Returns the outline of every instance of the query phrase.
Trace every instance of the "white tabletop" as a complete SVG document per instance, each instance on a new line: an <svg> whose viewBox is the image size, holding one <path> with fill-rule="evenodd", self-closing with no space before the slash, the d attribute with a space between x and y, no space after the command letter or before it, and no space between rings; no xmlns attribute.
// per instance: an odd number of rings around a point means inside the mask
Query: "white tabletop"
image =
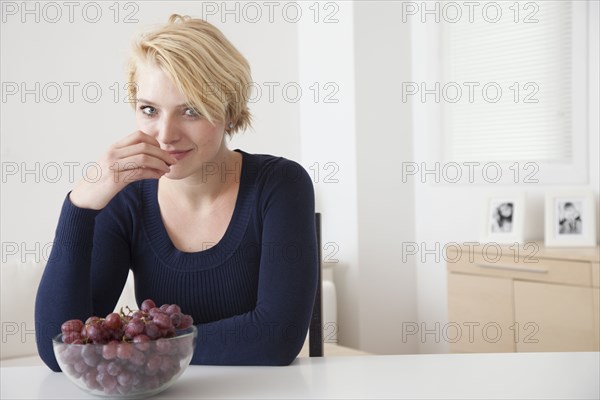
<svg viewBox="0 0 600 400"><path fill-rule="evenodd" d="M600 395L600 352L581 352L577 353L525 353L359 356L315 358L299 358L291 366L283 367L190 366L175 384L153 399L248 398L479 398L583 398L598 399ZM59 373L54 373L45 367L0 367L1 399L81 399L87 396Z"/></svg>

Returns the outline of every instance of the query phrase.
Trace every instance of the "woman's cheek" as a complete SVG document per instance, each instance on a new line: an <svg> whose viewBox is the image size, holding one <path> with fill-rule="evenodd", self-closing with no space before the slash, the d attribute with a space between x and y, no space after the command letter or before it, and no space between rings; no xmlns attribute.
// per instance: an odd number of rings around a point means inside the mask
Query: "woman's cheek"
<svg viewBox="0 0 600 400"><path fill-rule="evenodd" d="M139 111L137 111L135 116L136 126L139 130L144 130L142 129L144 125L141 117Z"/></svg>
<svg viewBox="0 0 600 400"><path fill-rule="evenodd" d="M154 128L153 125L152 121L148 120L148 119L138 115L137 117L136 115L136 123L137 129L149 135L154 136L155 136Z"/></svg>

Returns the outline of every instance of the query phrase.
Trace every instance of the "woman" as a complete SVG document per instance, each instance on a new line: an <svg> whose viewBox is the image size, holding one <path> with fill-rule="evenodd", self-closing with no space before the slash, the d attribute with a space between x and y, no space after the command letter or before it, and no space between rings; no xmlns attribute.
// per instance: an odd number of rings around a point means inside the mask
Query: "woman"
<svg viewBox="0 0 600 400"><path fill-rule="evenodd" d="M39 287L36 300L36 338L40 356L53 371L60 371L52 351L51 337L60 332L60 323L70 319L85 319L91 315L103 316L113 311L131 268L134 274L137 302L150 298L158 304L179 304L185 313L191 314L198 328L198 341L192 364L289 365L299 353L307 332L317 285L317 250L314 217L314 192L310 177L298 163L279 157L252 154L227 148L225 137L251 125L248 106L250 71L247 61L217 29L205 21L172 15L165 26L143 36L135 42L129 67L130 95L134 103L138 131L113 144L98 163L102 169L101 178L95 182L83 180L67 195L61 211L52 252Z"/></svg>

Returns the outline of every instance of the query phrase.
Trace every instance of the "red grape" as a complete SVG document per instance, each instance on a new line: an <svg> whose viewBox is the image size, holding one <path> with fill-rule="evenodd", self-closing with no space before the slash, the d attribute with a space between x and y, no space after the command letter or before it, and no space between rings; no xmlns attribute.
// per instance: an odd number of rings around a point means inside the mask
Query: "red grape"
<svg viewBox="0 0 600 400"><path fill-rule="evenodd" d="M109 363L105 361L101 361L96 368L98 373L106 372L108 364Z"/></svg>
<svg viewBox="0 0 600 400"><path fill-rule="evenodd" d="M183 315L180 323L178 328L184 330L182 329L186 329L192 326L193 324L193 320L191 316L189 315Z"/></svg>
<svg viewBox="0 0 600 400"><path fill-rule="evenodd" d="M133 339L133 344L134 342L136 348L142 351L147 351L150 347L150 339L147 335L142 334L135 336Z"/></svg>
<svg viewBox="0 0 600 400"><path fill-rule="evenodd" d="M161 359L160 355L156 354L151 354L153 355L150 355L146 363L146 372L149 374L156 374L156 373L160 367L161 363Z"/></svg>
<svg viewBox="0 0 600 400"><path fill-rule="evenodd" d="M146 358L143 352L135 349L133 351L130 359L132 364L138 366L142 366L144 363Z"/></svg>
<svg viewBox="0 0 600 400"><path fill-rule="evenodd" d="M81 338L81 336L79 332L75 332L71 331L72 332L67 332L62 334L62 338L63 342L67 344L71 344L75 342L76 340L80 340Z"/></svg>
<svg viewBox="0 0 600 400"><path fill-rule="evenodd" d="M138 311L140 310L136 311L131 315L131 319L142 319L145 315L146 314L142 311Z"/></svg>
<svg viewBox="0 0 600 400"><path fill-rule="evenodd" d="M71 332L75 332L79 333L84 325L82 321L77 319L73 319L67 321L62 324L61 329L62 333L65 334Z"/></svg>
<svg viewBox="0 0 600 400"><path fill-rule="evenodd" d="M170 315L171 321L174 327L177 328L178 328L181 321L182 315L181 313L173 313L171 314Z"/></svg>
<svg viewBox="0 0 600 400"><path fill-rule="evenodd" d="M104 321L104 326L112 330L116 330L120 328L122 324L121 319L118 313L112 313L108 315L107 316Z"/></svg>
<svg viewBox="0 0 600 400"><path fill-rule="evenodd" d="M151 309L155 308L156 306L156 305L153 300L149 299L147 299L143 301L141 305L141 310L145 312L147 312Z"/></svg>
<svg viewBox="0 0 600 400"><path fill-rule="evenodd" d="M162 311L158 308L154 308L148 311L149 318L153 318L158 314L162 313Z"/></svg>
<svg viewBox="0 0 600 400"><path fill-rule="evenodd" d="M124 371L116 377L119 385L124 386L131 386L133 383L133 377L131 373L126 371Z"/></svg>
<svg viewBox="0 0 600 400"><path fill-rule="evenodd" d="M115 361L113 361L109 363L107 367L107 371L110 375L114 376L118 376L122 371L122 366Z"/></svg>
<svg viewBox="0 0 600 400"><path fill-rule="evenodd" d="M168 306L165 312L169 315L171 315L177 313L181 313L181 308L176 304L172 304Z"/></svg>
<svg viewBox="0 0 600 400"><path fill-rule="evenodd" d="M103 372L102 372L97 375L97 380L103 388L108 389L113 389L117 386L117 382L116 378L107 373Z"/></svg>
<svg viewBox="0 0 600 400"><path fill-rule="evenodd" d="M160 333L160 337L166 338L170 338L176 336L176 331L175 327L171 326L170 328L165 329L161 329Z"/></svg>
<svg viewBox="0 0 600 400"><path fill-rule="evenodd" d="M101 320L99 317L95 316L90 316L85 322L86 326L87 325L94 323L102 321Z"/></svg>
<svg viewBox="0 0 600 400"><path fill-rule="evenodd" d="M132 319L125 327L125 331L124 331L126 339L132 339L143 332L145 327L144 322L140 319Z"/></svg>
<svg viewBox="0 0 600 400"><path fill-rule="evenodd" d="M101 324L95 324L87 327L87 335L89 339L96 343L100 344L105 342L109 335L106 333L108 333L105 329Z"/></svg>
<svg viewBox="0 0 600 400"><path fill-rule="evenodd" d="M75 362L74 366L73 364L75 370L79 373L82 374L87 370L87 366L83 360L78 360L80 361Z"/></svg>
<svg viewBox="0 0 600 400"><path fill-rule="evenodd" d="M111 360L117 357L117 354L118 342L114 341L107 344L102 347L102 355L105 360Z"/></svg>
<svg viewBox="0 0 600 400"><path fill-rule="evenodd" d="M145 328L145 334L152 340L158 339L160 334L160 330L158 327L154 322L151 321L146 323Z"/></svg>
<svg viewBox="0 0 600 400"><path fill-rule="evenodd" d="M172 322L170 318L167 314L161 313L154 315L153 321L158 327L160 329L168 329L172 326Z"/></svg>
<svg viewBox="0 0 600 400"><path fill-rule="evenodd" d="M120 359L129 359L133 353L134 347L133 349L133 344L124 342L125 343L120 343L117 348L117 357Z"/></svg>
<svg viewBox="0 0 600 400"><path fill-rule="evenodd" d="M168 354L171 349L171 345L169 341L163 338L160 338L156 340L156 349L159 354Z"/></svg>

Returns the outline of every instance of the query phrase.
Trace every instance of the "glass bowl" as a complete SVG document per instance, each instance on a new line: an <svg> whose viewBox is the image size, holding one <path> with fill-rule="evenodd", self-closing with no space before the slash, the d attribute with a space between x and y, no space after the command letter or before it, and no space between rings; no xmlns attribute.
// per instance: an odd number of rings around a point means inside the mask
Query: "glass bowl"
<svg viewBox="0 0 600 400"><path fill-rule="evenodd" d="M187 329L178 331L176 337L159 339L142 343L121 342L117 344L66 344L62 342L62 333L53 338L53 347L57 362L65 375L80 388L90 394L103 397L128 398L148 397L163 391L173 384L190 364L196 344L197 329L194 325Z"/></svg>

